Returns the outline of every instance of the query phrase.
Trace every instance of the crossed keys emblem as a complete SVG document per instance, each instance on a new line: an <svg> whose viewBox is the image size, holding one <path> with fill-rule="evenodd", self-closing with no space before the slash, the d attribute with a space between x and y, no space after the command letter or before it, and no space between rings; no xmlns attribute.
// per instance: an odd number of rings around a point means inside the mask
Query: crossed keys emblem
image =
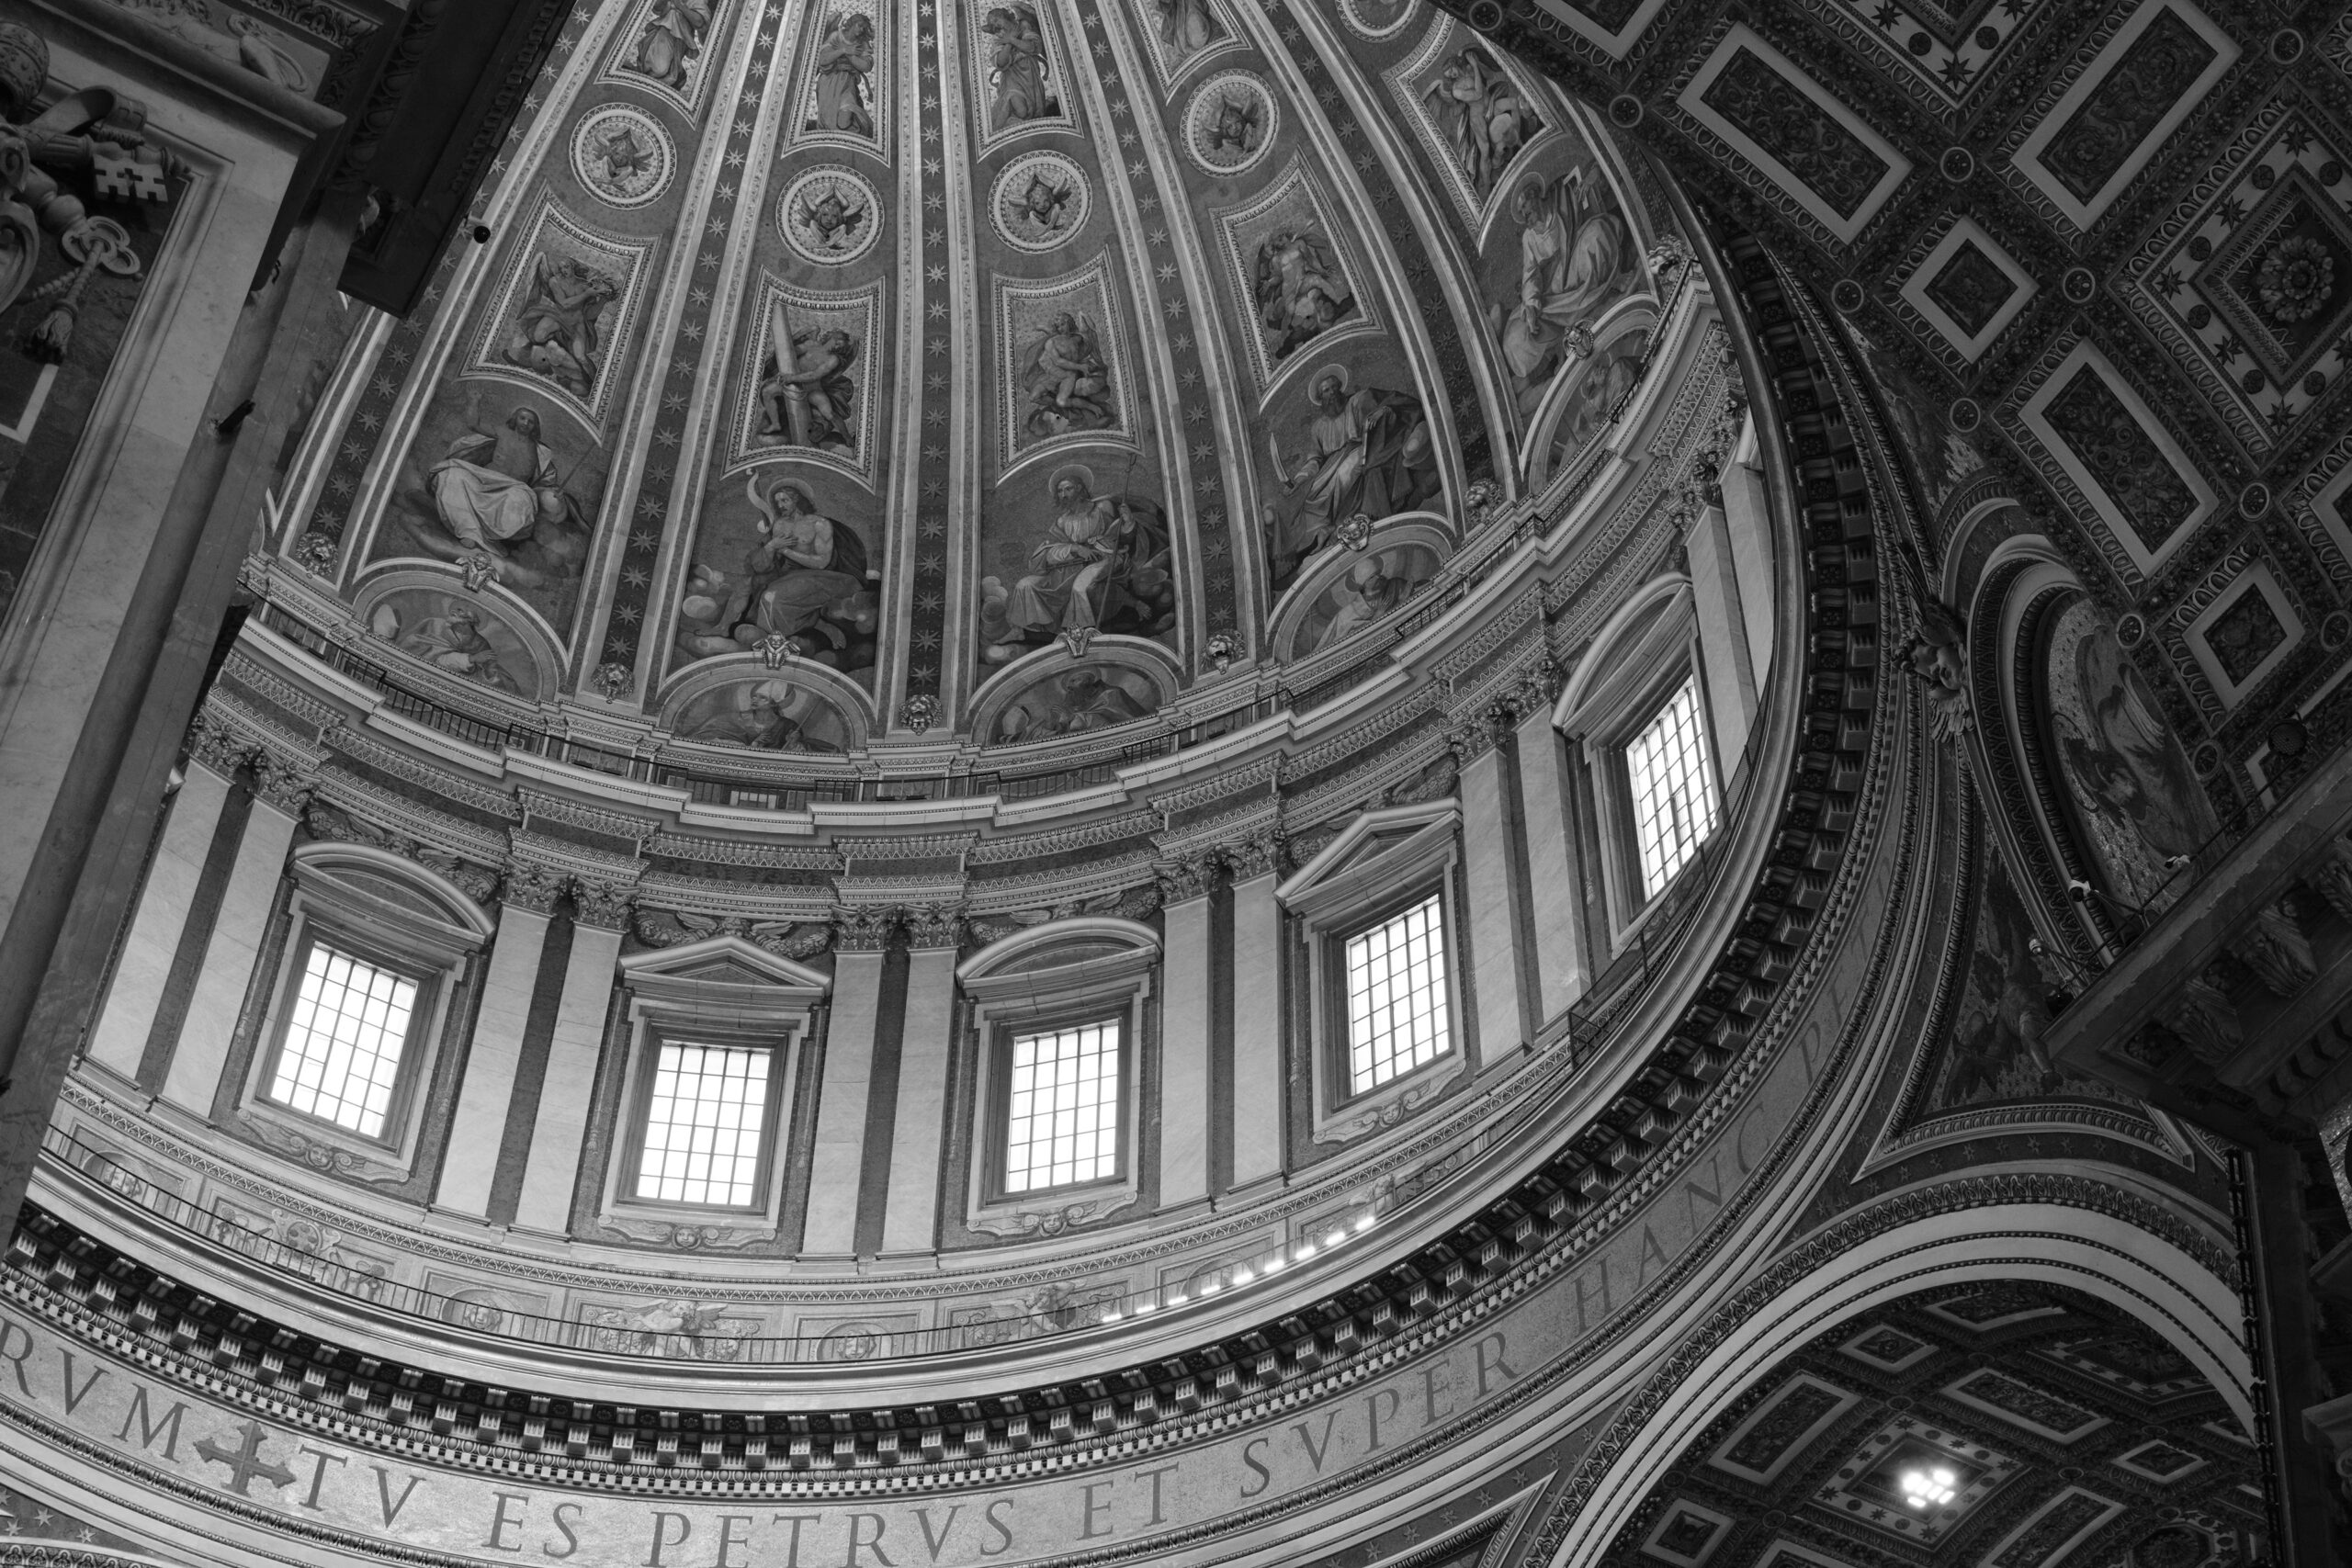
<svg viewBox="0 0 2352 1568"><path fill-rule="evenodd" d="M251 1481L261 1478L278 1489L292 1484L297 1478L292 1472L281 1464L260 1458L261 1448L272 1434L257 1423L248 1421L226 1429L231 1433L243 1433L241 1444L233 1447L221 1441L219 1435L202 1439L194 1445L195 1452L206 1461L228 1466L232 1475L222 1485L238 1495L246 1497Z"/></svg>

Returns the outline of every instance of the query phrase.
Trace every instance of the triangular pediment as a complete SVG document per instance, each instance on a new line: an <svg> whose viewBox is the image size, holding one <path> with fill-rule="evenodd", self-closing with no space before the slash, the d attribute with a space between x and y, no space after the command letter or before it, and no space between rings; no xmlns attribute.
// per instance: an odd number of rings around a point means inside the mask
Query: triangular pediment
<svg viewBox="0 0 2352 1568"><path fill-rule="evenodd" d="M1363 813L1276 889L1277 897L1289 908L1301 910L1354 888L1415 872L1450 850L1460 816L1457 801L1451 797Z"/></svg>

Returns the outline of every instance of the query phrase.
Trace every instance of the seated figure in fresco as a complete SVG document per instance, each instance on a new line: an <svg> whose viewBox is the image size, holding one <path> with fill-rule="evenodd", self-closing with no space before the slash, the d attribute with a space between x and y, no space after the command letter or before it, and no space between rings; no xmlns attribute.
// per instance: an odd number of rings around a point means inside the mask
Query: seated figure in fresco
<svg viewBox="0 0 2352 1568"><path fill-rule="evenodd" d="M803 638L812 632L837 646L846 639L833 627L817 628L836 604L864 593L867 569L866 551L856 531L820 513L808 488L796 480L779 478L767 487L763 499L756 480L750 487L754 506L762 511L761 540L745 557L747 618L761 634Z"/></svg>
<svg viewBox="0 0 2352 1568"><path fill-rule="evenodd" d="M1312 450L1287 460L1271 430L1267 438L1284 497L1295 498L1287 527L1272 504L1263 510L1269 531L1268 546L1278 585L1294 578L1300 561L1333 542L1340 525L1359 513L1373 522L1417 506L1436 493L1440 486L1430 430L1419 401L1407 393L1372 387L1350 393L1348 371L1335 365L1316 374L1309 392L1316 412L1308 421L1307 434Z"/></svg>
<svg viewBox="0 0 2352 1568"><path fill-rule="evenodd" d="M656 0L644 29L624 66L677 91L685 87L693 61L699 55L711 28L715 7L713 0Z"/></svg>
<svg viewBox="0 0 2352 1568"><path fill-rule="evenodd" d="M838 748L810 737L802 724L789 716L796 690L786 680L763 681L741 694L741 706L713 715L695 725L681 739L782 751L836 751Z"/></svg>
<svg viewBox="0 0 2352 1568"><path fill-rule="evenodd" d="M835 14L816 50L814 63L814 103L807 130L848 132L871 137L874 133L870 76L875 65L875 28L871 17L846 9Z"/></svg>
<svg viewBox="0 0 2352 1568"><path fill-rule="evenodd" d="M1095 669L1070 670L1034 691L1004 713L998 722L996 739L1008 744L1110 728L1147 716L1151 712L1123 687L1110 682Z"/></svg>
<svg viewBox="0 0 2352 1568"><path fill-rule="evenodd" d="M757 542L746 552L741 570L733 572L706 562L695 565L681 604L677 640L682 650L695 659L753 650L771 637L786 638L799 657L849 671L873 663L877 611L866 581L869 557L857 530L821 513L806 485L780 476L764 483L755 474L746 486L760 518Z"/></svg>
<svg viewBox="0 0 2352 1568"><path fill-rule="evenodd" d="M1095 495L1091 470L1074 463L1055 472L1049 486L1057 513L1031 555L1032 570L1017 579L1007 592L994 576L983 581L982 626L988 661L1004 663L1022 650L1067 631L1134 630L1147 635L1159 629L1174 605L1168 536L1158 507L1127 498Z"/></svg>
<svg viewBox="0 0 2352 1568"><path fill-rule="evenodd" d="M460 544L497 558L512 542L529 536L541 524L571 524L585 529L587 520L578 514L577 503L563 487L552 449L544 443L539 413L531 405L517 405L497 431L472 428L452 440L446 457L432 468L427 479L440 522ZM477 405L469 405L469 423L478 419Z"/></svg>
<svg viewBox="0 0 2352 1568"><path fill-rule="evenodd" d="M1090 316L1063 311L1023 340L1023 379L1033 402L1026 423L1032 434L1044 437L1069 432L1104 428L1116 423L1109 374L1094 322Z"/></svg>
<svg viewBox="0 0 2352 1568"><path fill-rule="evenodd" d="M500 655L481 630L478 614L472 607L460 601L451 603L445 615L420 619L398 636L395 645L444 671L503 692L520 695L521 690L501 660Z"/></svg>
<svg viewBox="0 0 2352 1568"><path fill-rule="evenodd" d="M1331 592L1338 609L1317 640L1316 649L1333 646L1402 604L1410 594L1413 585L1400 575L1389 575L1383 557L1373 557L1359 562Z"/></svg>
<svg viewBox="0 0 2352 1568"><path fill-rule="evenodd" d="M1512 194L1510 213L1521 232L1521 281L1518 300L1502 317L1498 334L1521 412L1532 412L1564 360L1572 333L1637 281L1640 265L1627 225L1602 190L1595 190L1580 171L1573 171L1547 188L1542 178L1530 176Z"/></svg>

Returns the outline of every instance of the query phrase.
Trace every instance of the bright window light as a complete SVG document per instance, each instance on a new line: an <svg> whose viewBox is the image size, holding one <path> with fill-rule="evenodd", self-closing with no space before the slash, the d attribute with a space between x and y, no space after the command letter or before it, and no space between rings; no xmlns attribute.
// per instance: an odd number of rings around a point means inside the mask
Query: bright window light
<svg viewBox="0 0 2352 1568"><path fill-rule="evenodd" d="M1444 932L1439 895L1434 895L1377 926L1349 938L1345 949L1349 1021L1350 1079L1351 1093L1372 1089L1443 1055L1450 1047L1450 1021L1444 976Z"/></svg>
<svg viewBox="0 0 2352 1568"><path fill-rule="evenodd" d="M642 1200L744 1208L755 1204L772 1052L764 1048L663 1042L659 1055L634 1194Z"/></svg>
<svg viewBox="0 0 2352 1568"><path fill-rule="evenodd" d="M320 942L311 948L269 1093L277 1103L373 1138L382 1134L417 994L415 982Z"/></svg>
<svg viewBox="0 0 2352 1568"><path fill-rule="evenodd" d="M1027 1192L1107 1179L1116 1174L1121 1116L1117 1023L1107 1021L1016 1036L1012 1039L1004 1184L1006 1192Z"/></svg>
<svg viewBox="0 0 2352 1568"><path fill-rule="evenodd" d="M1697 705L1695 679L1687 680L1627 748L1626 754L1645 898L1654 897L1669 884L1714 826L1716 806Z"/></svg>
<svg viewBox="0 0 2352 1568"><path fill-rule="evenodd" d="M1906 1470L1899 1478L1899 1484L1906 1503L1915 1509L1926 1509L1950 1504L1957 1495L1958 1477L1953 1470L1940 1465L1928 1468Z"/></svg>

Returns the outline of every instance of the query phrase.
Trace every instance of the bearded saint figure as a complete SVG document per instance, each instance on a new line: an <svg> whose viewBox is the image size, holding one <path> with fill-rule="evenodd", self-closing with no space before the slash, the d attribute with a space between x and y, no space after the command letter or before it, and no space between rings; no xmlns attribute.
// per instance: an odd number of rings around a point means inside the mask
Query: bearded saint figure
<svg viewBox="0 0 2352 1568"><path fill-rule="evenodd" d="M1512 197L1511 216L1521 229L1521 270L1518 300L1503 317L1498 334L1522 412L1532 411L1563 358L1571 330L1588 323L1611 299L1630 286L1639 265L1624 219L1575 171L1547 191L1544 181L1532 176L1521 184Z"/></svg>
<svg viewBox="0 0 2352 1568"><path fill-rule="evenodd" d="M1340 524L1359 513L1374 521L1414 507L1437 491L1439 483L1430 427L1419 400L1407 394L1374 387L1349 393L1347 371L1335 366L1317 373L1309 393L1317 411L1306 425L1311 450L1288 462L1270 432L1270 448L1286 496L1296 496L1293 523L1272 543L1277 577L1286 577L1301 558L1329 543Z"/></svg>
<svg viewBox="0 0 2352 1568"><path fill-rule="evenodd" d="M527 535L537 524L576 520L574 502L563 489L551 448L543 442L539 414L530 405L518 405L498 431L469 430L453 440L447 457L429 470L429 485L441 523L460 543L498 558L505 555L504 544Z"/></svg>
<svg viewBox="0 0 2352 1568"><path fill-rule="evenodd" d="M1050 487L1057 513L1031 556L1033 570L1015 581L1004 604L1003 619L1012 631L1024 639L1042 640L1065 630L1095 629L1132 604L1149 612L1165 594L1170 581L1166 569L1166 539L1142 508L1092 491L1092 473L1082 465L1071 464L1055 473Z"/></svg>
<svg viewBox="0 0 2352 1568"><path fill-rule="evenodd" d="M746 554L746 617L762 633L795 637L815 631L831 642L843 639L819 625L837 605L865 592L867 563L864 543L854 530L821 514L805 484L780 478L763 493L756 479L749 486L753 505L762 512L761 540Z"/></svg>

